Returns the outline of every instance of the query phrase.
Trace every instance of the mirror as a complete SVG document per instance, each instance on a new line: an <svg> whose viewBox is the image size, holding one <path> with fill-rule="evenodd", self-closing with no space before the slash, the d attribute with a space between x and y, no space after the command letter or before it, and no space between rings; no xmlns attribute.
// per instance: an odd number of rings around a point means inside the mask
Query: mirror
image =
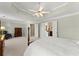
<svg viewBox="0 0 79 59"><path fill-rule="evenodd" d="M41 31L40 35L42 36L40 37L57 37L57 21L50 21L42 23L41 24L41 30L40 28Z"/></svg>

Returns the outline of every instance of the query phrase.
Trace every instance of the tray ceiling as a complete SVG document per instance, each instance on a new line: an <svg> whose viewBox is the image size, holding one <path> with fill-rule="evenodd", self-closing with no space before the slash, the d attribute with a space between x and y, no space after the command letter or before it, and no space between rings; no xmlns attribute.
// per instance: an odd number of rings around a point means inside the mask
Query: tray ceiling
<svg viewBox="0 0 79 59"><path fill-rule="evenodd" d="M75 2L71 3L73 2L69 3L71 2L67 3L69 2L41 2L40 4L44 9L44 11L49 11L49 13L44 15L43 17L39 17L33 16L34 13L28 10L30 9L37 10L39 8L39 4L38 6L39 2L15 2L17 3L13 2L0 2L0 17L1 19L10 20L15 20L22 21L26 23L32 23L41 22L45 21L58 19L63 17L67 17L72 15L75 14L79 14L79 3Z"/></svg>

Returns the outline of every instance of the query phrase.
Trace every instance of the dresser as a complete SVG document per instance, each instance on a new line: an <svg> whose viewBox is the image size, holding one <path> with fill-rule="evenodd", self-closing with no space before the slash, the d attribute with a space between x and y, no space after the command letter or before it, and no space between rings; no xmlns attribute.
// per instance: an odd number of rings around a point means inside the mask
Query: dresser
<svg viewBox="0 0 79 59"><path fill-rule="evenodd" d="M0 43L0 56L3 56L4 48L4 40L1 40Z"/></svg>

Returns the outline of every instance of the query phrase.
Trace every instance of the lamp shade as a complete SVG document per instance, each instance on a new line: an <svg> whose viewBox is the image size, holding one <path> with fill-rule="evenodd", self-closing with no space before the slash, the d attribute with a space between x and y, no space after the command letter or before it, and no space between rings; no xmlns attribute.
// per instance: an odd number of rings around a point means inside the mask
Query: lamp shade
<svg viewBox="0 0 79 59"><path fill-rule="evenodd" d="M3 26L1 26L1 30L5 30L5 27Z"/></svg>

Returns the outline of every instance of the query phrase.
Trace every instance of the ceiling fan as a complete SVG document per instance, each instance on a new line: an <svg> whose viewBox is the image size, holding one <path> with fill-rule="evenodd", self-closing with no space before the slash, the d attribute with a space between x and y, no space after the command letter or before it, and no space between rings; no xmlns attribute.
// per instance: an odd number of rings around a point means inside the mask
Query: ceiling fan
<svg viewBox="0 0 79 59"><path fill-rule="evenodd" d="M33 15L38 17L42 17L46 14L50 12L46 11L44 11L44 8L40 5L40 1L39 4L39 8L36 12L36 10L29 9L29 11L35 12L34 13Z"/></svg>

